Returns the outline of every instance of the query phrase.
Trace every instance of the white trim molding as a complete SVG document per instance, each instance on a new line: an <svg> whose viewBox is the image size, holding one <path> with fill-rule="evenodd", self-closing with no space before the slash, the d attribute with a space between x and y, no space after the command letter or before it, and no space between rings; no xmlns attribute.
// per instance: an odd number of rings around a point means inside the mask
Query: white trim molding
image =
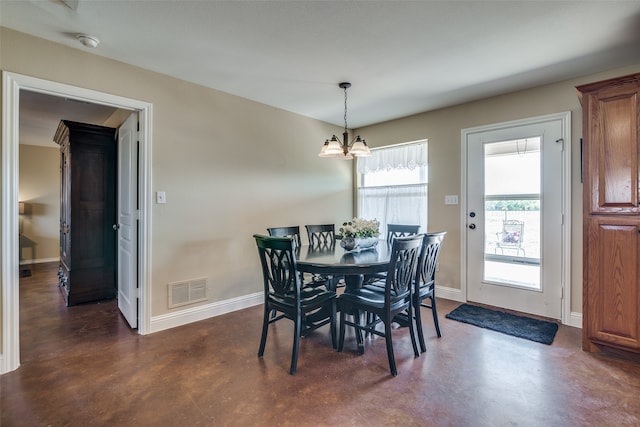
<svg viewBox="0 0 640 427"><path fill-rule="evenodd" d="M582 325L581 315L571 311L571 230L572 226L571 221L571 163L572 159L571 152L572 143L571 134L571 111L566 111L557 113L464 129L461 130L461 174L460 225L461 234L460 238L461 280L461 302L467 299L467 265L468 261L466 235L468 206L467 201L467 166L468 162L467 153L467 140L469 135L474 133L494 130L507 127L522 126L534 123L556 120L560 120L562 128L562 140L564 153L562 167L562 209L563 213L562 246L561 250L562 254L562 308L561 323L572 326Z"/></svg>
<svg viewBox="0 0 640 427"><path fill-rule="evenodd" d="M567 323L563 321L563 324L574 327L582 329L583 319L582 313L576 312L571 312L569 316Z"/></svg>
<svg viewBox="0 0 640 427"><path fill-rule="evenodd" d="M21 90L39 93L130 110L138 112L140 127L139 173L140 181L139 198L140 202L139 221L140 228L138 262L140 303L138 333L145 334L149 332L151 312L151 267L151 198L152 120L153 113L151 103L9 72L2 71L2 157L1 161L2 173L1 213L2 257L0 267L1 272L0 283L2 298L2 352L0 356L0 374L12 371L19 367L19 278L18 226L19 142L19 96Z"/></svg>
<svg viewBox="0 0 640 427"><path fill-rule="evenodd" d="M264 303L264 292L258 292L252 294L185 309L153 317L150 323L150 333L157 332L218 316L231 312L247 308Z"/></svg>
<svg viewBox="0 0 640 427"><path fill-rule="evenodd" d="M435 291L436 297L459 302L466 302L466 296L461 289L456 289L447 287L437 286Z"/></svg>

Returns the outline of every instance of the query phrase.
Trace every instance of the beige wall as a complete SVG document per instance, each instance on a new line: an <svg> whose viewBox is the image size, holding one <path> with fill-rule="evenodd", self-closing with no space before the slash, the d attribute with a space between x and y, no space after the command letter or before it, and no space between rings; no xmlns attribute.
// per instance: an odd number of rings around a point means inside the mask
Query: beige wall
<svg viewBox="0 0 640 427"><path fill-rule="evenodd" d="M204 277L208 280L209 303L250 294L262 290L262 278L253 233L266 233L266 227L342 222L352 216L352 168L350 163L316 157L321 145L329 135L340 132L340 128L278 109L152 72L2 28L0 34L0 69L153 103L152 191L166 191L167 203L161 206L152 201L151 294L152 317L168 313L167 283Z"/></svg>
<svg viewBox="0 0 640 427"><path fill-rule="evenodd" d="M336 127L274 108L2 28L0 35L0 69L123 96L153 103L152 191L167 191L167 205L152 204L151 292L153 317L167 313L167 283L201 277L208 277L209 302L220 301L261 290L261 275L252 234L271 226L327 222L339 223L352 215L352 171L350 163L316 157L316 153L327 135L341 131ZM581 312L581 185L579 181L579 138L581 134L581 110L574 89L575 85L639 71L639 65L405 118L360 129L372 147L427 138L430 152L429 230L448 230L447 241L442 254L439 280L441 285L460 288L460 206L444 206L444 194L460 194L460 131L465 128L563 111L572 111L573 159L573 220L572 311Z"/></svg>
<svg viewBox="0 0 640 427"><path fill-rule="evenodd" d="M640 71L640 64L628 67L508 94L366 127L358 130L372 147L427 138L429 142L429 231L444 230L448 232L441 256L441 266L438 276L439 285L460 289L461 214L459 205L444 205L444 195L461 193L461 133L462 129L560 112L571 111L572 129L572 220L571 311L582 313L582 185L580 181L580 151L579 140L582 135L582 111L574 86Z"/></svg>
<svg viewBox="0 0 640 427"><path fill-rule="evenodd" d="M60 158L58 149L20 144L19 150L19 200L27 203L29 208L25 215L21 215L22 235L20 240L21 250L21 259L26 262L33 261L59 259L59 226L60 194Z"/></svg>

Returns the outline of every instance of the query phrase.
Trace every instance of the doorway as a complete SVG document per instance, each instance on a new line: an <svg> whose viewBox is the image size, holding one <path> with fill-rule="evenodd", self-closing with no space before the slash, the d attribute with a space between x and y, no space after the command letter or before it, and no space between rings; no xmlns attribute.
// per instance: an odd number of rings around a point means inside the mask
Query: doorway
<svg viewBox="0 0 640 427"><path fill-rule="evenodd" d="M116 108L137 111L139 118L139 200L138 237L139 247L137 259L137 280L139 287L139 316L138 333L145 334L149 332L150 316L149 280L150 240L150 208L149 204L151 167L151 146L152 104L145 102L8 72L3 72L2 163L2 236L2 329L2 356L0 360L0 374L19 368L19 295L17 283L19 283L18 226L18 179L19 127L19 99L21 91L30 91L77 100L83 102L106 105Z"/></svg>
<svg viewBox="0 0 640 427"><path fill-rule="evenodd" d="M466 300L556 319L563 319L569 298L567 291L571 285L568 277L570 254L570 158L569 113L552 115L463 130L463 170L465 174L463 197L464 256L463 263Z"/></svg>

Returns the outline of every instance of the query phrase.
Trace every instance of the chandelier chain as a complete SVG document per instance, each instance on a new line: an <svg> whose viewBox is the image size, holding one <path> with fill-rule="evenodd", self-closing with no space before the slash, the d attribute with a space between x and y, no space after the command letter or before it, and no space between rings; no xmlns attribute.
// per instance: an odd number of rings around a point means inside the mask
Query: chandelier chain
<svg viewBox="0 0 640 427"><path fill-rule="evenodd" d="M345 86L344 91L344 124L345 132L347 129L347 89ZM346 141L345 142L346 144Z"/></svg>

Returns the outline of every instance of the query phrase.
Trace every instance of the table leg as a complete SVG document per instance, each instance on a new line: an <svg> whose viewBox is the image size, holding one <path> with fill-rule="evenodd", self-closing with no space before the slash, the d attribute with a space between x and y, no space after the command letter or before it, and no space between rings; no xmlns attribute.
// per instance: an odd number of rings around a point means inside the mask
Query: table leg
<svg viewBox="0 0 640 427"><path fill-rule="evenodd" d="M362 287L364 280L364 276L362 275L346 275L345 278L345 292L348 292L355 289Z"/></svg>

